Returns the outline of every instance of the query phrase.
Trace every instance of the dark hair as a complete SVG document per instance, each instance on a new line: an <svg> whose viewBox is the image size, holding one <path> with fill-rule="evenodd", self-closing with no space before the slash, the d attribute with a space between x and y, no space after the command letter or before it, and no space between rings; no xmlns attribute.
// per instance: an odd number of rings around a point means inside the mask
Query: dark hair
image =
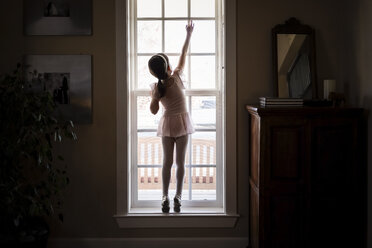
<svg viewBox="0 0 372 248"><path fill-rule="evenodd" d="M165 93L165 87L162 81L168 78L167 69L168 69L169 61L168 57L164 54L163 53L159 53L157 54L152 56L149 61L148 64L150 71L153 75L157 77L159 81L158 80L157 87L161 98L162 97L163 97Z"/></svg>

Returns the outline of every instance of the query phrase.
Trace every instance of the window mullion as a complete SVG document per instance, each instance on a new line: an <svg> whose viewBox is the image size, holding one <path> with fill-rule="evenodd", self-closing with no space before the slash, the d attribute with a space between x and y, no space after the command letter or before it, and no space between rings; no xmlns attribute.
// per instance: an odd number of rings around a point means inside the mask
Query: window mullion
<svg viewBox="0 0 372 248"><path fill-rule="evenodd" d="M148 21L165 20L187 20L190 18L188 17L163 17L165 18L159 17L140 17L142 18L137 18L137 20L142 21ZM197 20L195 21L204 20L215 20L215 18L211 17L193 17L192 20Z"/></svg>
<svg viewBox="0 0 372 248"><path fill-rule="evenodd" d="M188 143L189 159L189 169L188 167L189 173L189 199L191 202L192 198L192 135L193 134L189 135L190 139ZM189 102L189 109L190 115L192 114L191 101L191 95L189 98L188 104Z"/></svg>
<svg viewBox="0 0 372 248"><path fill-rule="evenodd" d="M133 60L133 82L131 82L132 89L137 89L138 85L138 77L137 72L138 64L137 66L138 60L137 56L138 46L138 41L137 36L138 32L137 9L137 1L134 0L133 7L134 8L133 13L134 16L133 29L133 46L132 56Z"/></svg>
<svg viewBox="0 0 372 248"><path fill-rule="evenodd" d="M219 81L220 83L219 76L219 70L218 69L220 65L219 62L219 57L221 56L217 56L220 54L219 47L219 18L216 17L220 16L218 14L219 7L217 2L219 1L215 0L215 36L216 34L215 43L215 50L216 54L215 59L215 87L219 89Z"/></svg>
<svg viewBox="0 0 372 248"><path fill-rule="evenodd" d="M130 133L129 138L130 136L132 146L131 153L130 158L131 156L130 170L132 175L130 180L131 184L131 207L136 206L138 201L138 196L137 173L137 161L136 150L137 140L136 142L137 135L135 131L137 129L137 125L136 121L137 117L136 115L136 111L130 111L131 120L130 125ZM130 90L133 91L137 86L137 79L138 81L137 72L137 1L133 0L132 3L133 24L131 26L131 33L133 44L131 47L130 55L130 59L132 62L132 68L131 73L132 71L130 86ZM131 92L129 96L130 98L130 105L132 109L137 108L136 99Z"/></svg>
<svg viewBox="0 0 372 248"><path fill-rule="evenodd" d="M133 109L137 110L137 98L133 92L131 95L131 107L132 105L131 122L132 130L130 136L132 140L131 142L132 146L131 152L131 168L132 168L131 172L132 178L131 182L132 200L132 207L137 206L138 200L138 184L137 179L138 177L137 172L138 174L137 163L138 165L137 149L138 135L136 129L137 131L137 111L133 111ZM135 128L136 130L133 129Z"/></svg>
<svg viewBox="0 0 372 248"><path fill-rule="evenodd" d="M163 0L161 1L162 5L162 20L161 18L162 24L162 53L165 53L165 18L164 20L165 16L165 0Z"/></svg>
<svg viewBox="0 0 372 248"><path fill-rule="evenodd" d="M187 56L188 56L188 64L187 62L188 70L189 87L190 89L192 85L191 74L191 50L192 42L190 42L190 43ZM191 0L188 0L188 4L187 2L188 8L187 15L187 19L190 20L191 16Z"/></svg>
<svg viewBox="0 0 372 248"><path fill-rule="evenodd" d="M205 89L207 90L186 90L185 93L186 96L215 96L217 97L219 93L219 91L217 90L209 90Z"/></svg>

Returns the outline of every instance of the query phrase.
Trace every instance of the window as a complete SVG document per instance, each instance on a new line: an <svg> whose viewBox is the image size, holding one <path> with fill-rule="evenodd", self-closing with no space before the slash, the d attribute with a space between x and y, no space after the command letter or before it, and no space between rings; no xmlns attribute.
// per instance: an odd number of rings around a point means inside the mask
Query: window
<svg viewBox="0 0 372 248"><path fill-rule="evenodd" d="M162 155L161 138L156 137L157 124L162 114L162 108L156 116L150 114L149 107L151 99L149 95L149 84L157 81L148 71L147 62L152 55L159 52L165 52L169 57L171 66L176 67L186 34L185 26L189 18L193 19L195 26L189 49L184 72L185 92L187 99L188 110L194 122L196 132L191 135L186 156L184 185L183 192L183 208L192 207L206 207L223 208L224 188L224 99L223 43L222 0L129 0L128 46L129 94L129 132L130 168L129 172L130 188L130 201L129 208L159 207L162 191L161 169L162 165ZM170 198L175 194L174 164L170 188Z"/></svg>

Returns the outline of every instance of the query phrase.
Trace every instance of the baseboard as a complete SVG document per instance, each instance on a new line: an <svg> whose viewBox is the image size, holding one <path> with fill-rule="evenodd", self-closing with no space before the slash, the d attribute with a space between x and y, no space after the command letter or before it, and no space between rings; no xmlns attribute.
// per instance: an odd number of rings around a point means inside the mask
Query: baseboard
<svg viewBox="0 0 372 248"><path fill-rule="evenodd" d="M248 242L248 238L216 238L210 237L212 238L94 238L68 239L58 238L50 239L48 243L48 248L135 248L170 247L185 248L196 247L207 248L211 247L216 248L247 248Z"/></svg>

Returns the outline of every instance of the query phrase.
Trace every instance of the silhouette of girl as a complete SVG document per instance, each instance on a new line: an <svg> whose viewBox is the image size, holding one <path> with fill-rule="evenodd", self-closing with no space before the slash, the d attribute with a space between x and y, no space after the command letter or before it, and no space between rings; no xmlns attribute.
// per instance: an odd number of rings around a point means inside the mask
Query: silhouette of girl
<svg viewBox="0 0 372 248"><path fill-rule="evenodd" d="M148 63L149 69L151 74L158 78L158 82L151 85L152 89L151 93L152 99L150 109L153 114L157 113L159 109L159 102L161 102L165 110L158 127L157 135L162 137L163 153L163 166L162 170L163 186L162 209L163 213L168 213L170 208L168 192L171 175L171 170L173 162L173 156L174 146L176 146L176 160L177 168L176 177L177 181L176 185L176 194L174 198L174 212L180 212L182 191L185 168L184 169L186 151L189 135L194 132L193 124L186 107L186 99L184 93L184 86L180 76L184 70L186 55L194 26L191 19L186 26L186 37L179 60L177 67L172 72L168 57L162 53L157 54L151 57Z"/></svg>

